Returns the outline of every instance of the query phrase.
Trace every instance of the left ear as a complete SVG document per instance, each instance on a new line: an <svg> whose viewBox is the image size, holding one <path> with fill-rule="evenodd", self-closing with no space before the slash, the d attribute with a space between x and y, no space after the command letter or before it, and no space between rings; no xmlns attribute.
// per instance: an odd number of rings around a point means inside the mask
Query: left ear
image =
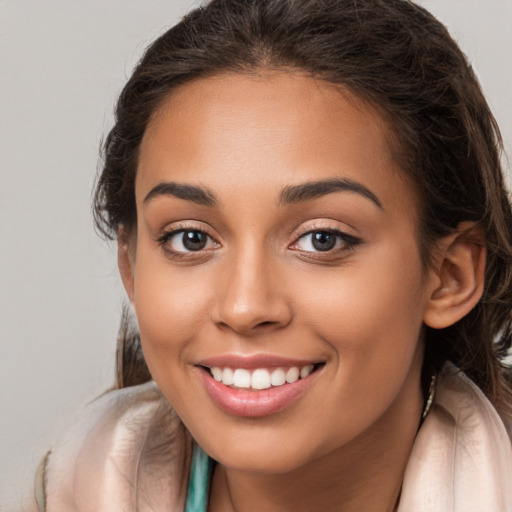
<svg viewBox="0 0 512 512"><path fill-rule="evenodd" d="M485 240L482 232L474 222L461 222L455 232L440 240L437 247L435 269L431 269L431 289L423 320L426 325L436 329L440 329L452 325L462 318L477 304L481 297L484 289L486 254Z"/></svg>

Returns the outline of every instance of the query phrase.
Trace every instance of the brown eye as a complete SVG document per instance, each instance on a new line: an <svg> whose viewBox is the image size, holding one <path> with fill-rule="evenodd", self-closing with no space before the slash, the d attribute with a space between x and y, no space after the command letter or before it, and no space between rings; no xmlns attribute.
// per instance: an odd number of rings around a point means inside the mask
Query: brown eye
<svg viewBox="0 0 512 512"><path fill-rule="evenodd" d="M174 253L188 253L201 251L205 249L210 249L217 246L216 242L206 233L200 230L191 229L189 230L180 229L166 234L160 239L160 243L168 250Z"/></svg>
<svg viewBox="0 0 512 512"><path fill-rule="evenodd" d="M340 248L346 245L351 245L344 238L342 233L340 232L325 230L319 230L315 231L312 231L301 236L295 244L295 248L305 252L323 252L332 251L333 249Z"/></svg>
<svg viewBox="0 0 512 512"><path fill-rule="evenodd" d="M313 247L318 251L327 251L332 250L335 246L337 241L337 237L333 233L326 231L319 231L311 234L311 243Z"/></svg>
<svg viewBox="0 0 512 512"><path fill-rule="evenodd" d="M206 245L208 240L208 236L204 233L199 231L184 231L181 235L182 239L181 243L186 250L193 251L197 251L203 249Z"/></svg>
<svg viewBox="0 0 512 512"><path fill-rule="evenodd" d="M352 248L361 243L361 240L353 236L338 230L320 229L310 231L301 235L291 247L291 249L299 251L303 253L328 253L332 255L341 253Z"/></svg>

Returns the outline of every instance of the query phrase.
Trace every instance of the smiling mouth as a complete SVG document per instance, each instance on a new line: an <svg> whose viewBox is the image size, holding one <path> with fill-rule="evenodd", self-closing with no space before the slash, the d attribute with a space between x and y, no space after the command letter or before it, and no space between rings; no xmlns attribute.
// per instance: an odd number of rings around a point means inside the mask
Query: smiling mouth
<svg viewBox="0 0 512 512"><path fill-rule="evenodd" d="M204 361L196 367L200 370L198 374L212 400L225 412L234 416L252 418L268 416L281 412L299 401L301 397L313 387L326 363L310 361L291 361L284 358L262 356L248 358L233 356L223 356Z"/></svg>
<svg viewBox="0 0 512 512"><path fill-rule="evenodd" d="M224 367L204 367L216 381L232 389L240 389L257 391L284 386L287 384L292 384L307 377L321 367L324 363L318 363L301 366L282 367L272 368L258 368L252 369Z"/></svg>

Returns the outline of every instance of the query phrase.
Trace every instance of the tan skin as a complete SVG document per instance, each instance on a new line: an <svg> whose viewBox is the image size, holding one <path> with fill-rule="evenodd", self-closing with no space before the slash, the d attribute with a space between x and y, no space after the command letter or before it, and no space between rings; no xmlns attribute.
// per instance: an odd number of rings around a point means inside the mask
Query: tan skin
<svg viewBox="0 0 512 512"><path fill-rule="evenodd" d="M186 84L172 93L153 118L142 141L136 185L138 220L136 237L119 232L119 264L124 283L137 315L145 357L154 379L201 447L218 462L212 481L209 511L393 511L424 406L420 382L423 350L421 330L424 323L437 328L453 324L473 307L482 293L485 252L467 223L438 243L435 268L422 269L416 233L418 210L412 186L406 181L392 156L390 131L378 112L352 95L314 79L290 72L251 76L227 74ZM306 393L282 411L257 418L238 417L226 412L211 399L198 375L198 361L225 354L280 356L318 362L318 368ZM343 186L293 200L282 193L287 187L328 180L342 182ZM171 183L203 188L211 202L177 197L169 188L150 194L158 185ZM205 246L184 244L184 233L202 240ZM318 246L315 235L333 244Z"/></svg>

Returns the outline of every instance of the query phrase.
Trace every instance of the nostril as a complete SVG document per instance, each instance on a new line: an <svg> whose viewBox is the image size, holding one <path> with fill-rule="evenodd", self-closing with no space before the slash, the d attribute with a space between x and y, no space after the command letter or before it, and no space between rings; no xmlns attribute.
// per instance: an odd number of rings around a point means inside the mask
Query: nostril
<svg viewBox="0 0 512 512"><path fill-rule="evenodd" d="M232 296L218 298L211 313L211 319L217 326L223 329L228 328L241 334L246 334L250 335L276 328L284 327L289 324L292 318L292 312L288 303L280 297L273 297L259 296L255 294L247 296L233 294Z"/></svg>

